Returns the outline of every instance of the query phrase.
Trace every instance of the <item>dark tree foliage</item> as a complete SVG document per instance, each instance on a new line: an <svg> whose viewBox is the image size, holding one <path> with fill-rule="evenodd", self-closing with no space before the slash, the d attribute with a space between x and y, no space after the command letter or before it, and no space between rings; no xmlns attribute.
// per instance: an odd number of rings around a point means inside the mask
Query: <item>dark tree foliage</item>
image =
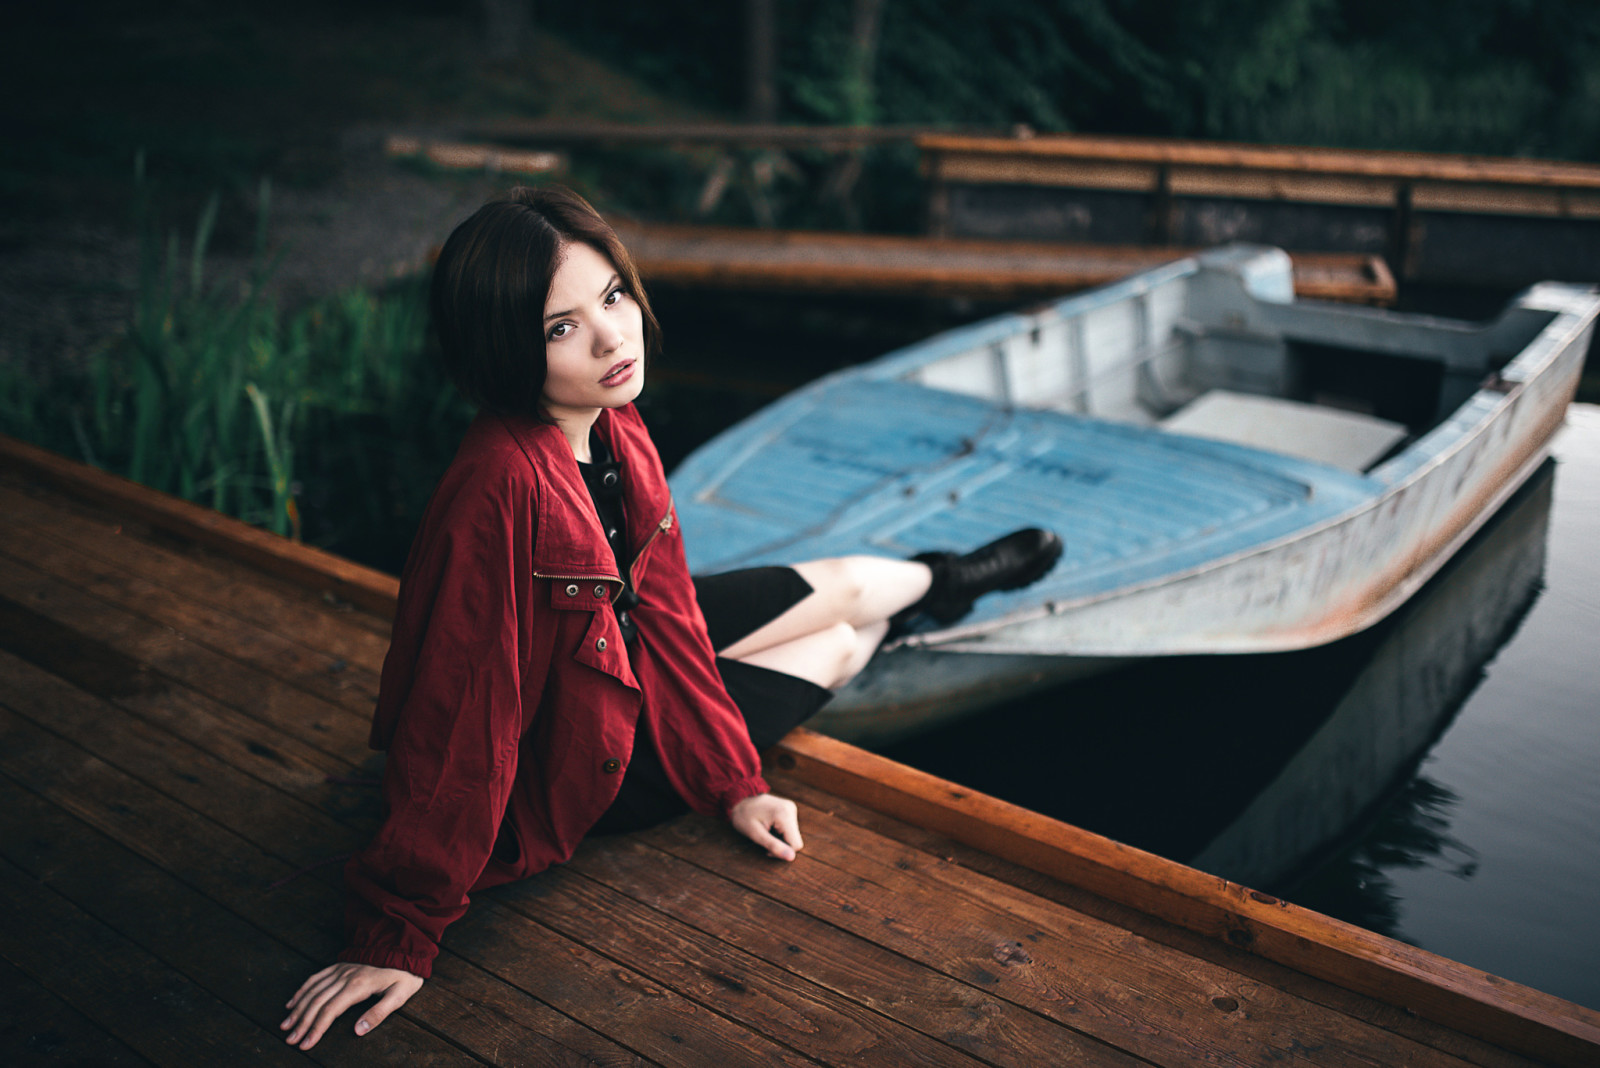
<svg viewBox="0 0 1600 1068"><path fill-rule="evenodd" d="M809 122L907 122L1194 136L1315 144L1600 158L1600 5L1590 0L1155 0L885 0L868 93L851 87L851 31L855 0L780 0L777 49L782 119ZM620 0L561 17L559 30L657 85L732 114L742 106L742 0L676 5Z"/></svg>

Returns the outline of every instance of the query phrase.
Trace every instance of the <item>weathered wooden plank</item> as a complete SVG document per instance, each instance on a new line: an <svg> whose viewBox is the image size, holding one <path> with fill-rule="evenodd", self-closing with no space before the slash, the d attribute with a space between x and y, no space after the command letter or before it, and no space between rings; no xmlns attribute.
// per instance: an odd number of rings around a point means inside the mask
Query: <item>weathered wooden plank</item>
<svg viewBox="0 0 1600 1068"><path fill-rule="evenodd" d="M923 828L911 825L817 788L790 775L769 769L767 775L776 792L930 855L963 866L1085 914L1187 953L1355 1018L1434 1047L1485 1068L1532 1068L1537 1062L1407 1012L1392 1005L1350 991L1144 913Z"/></svg>
<svg viewBox="0 0 1600 1068"><path fill-rule="evenodd" d="M354 761L366 752L371 718L301 690L273 685L270 676L214 651L180 633L84 593L6 556L0 559L0 597L16 606L6 610L21 626L28 619L45 619L93 644L105 646L132 663L143 664L146 676L163 676L169 683L178 682L217 702L297 736L323 751Z"/></svg>
<svg viewBox="0 0 1600 1068"><path fill-rule="evenodd" d="M1057 296L1078 289L1104 284L1188 255L1194 250L1184 248L923 237L629 224L617 228L647 281L729 288L853 292L880 292L1003 300ZM1355 253L1323 253L1305 259L1294 253L1294 286L1300 296L1388 303L1396 297L1393 280L1377 257Z"/></svg>
<svg viewBox="0 0 1600 1068"><path fill-rule="evenodd" d="M86 914L6 860L0 859L0 954L152 1062L165 1065L260 1063L287 1065L301 1063L298 1055L265 1031L110 928Z"/></svg>
<svg viewBox="0 0 1600 1068"><path fill-rule="evenodd" d="M399 579L332 554L264 531L214 511L155 491L126 479L76 462L0 433L0 462L27 473L57 488L111 508L232 556L267 572L379 612L393 604Z"/></svg>
<svg viewBox="0 0 1600 1068"><path fill-rule="evenodd" d="M88 696L39 678L37 671L0 652L0 678L17 681L0 694L0 703L46 730L67 739L97 757L134 774L172 798L229 827L245 829L245 836L278 854L292 866L311 864L357 850L365 843L360 831L329 819L318 819L305 801L243 773L189 740L123 714Z"/></svg>
<svg viewBox="0 0 1600 1068"><path fill-rule="evenodd" d="M167 734L185 740L218 757L231 770L221 774L227 781L245 776L291 794L335 816L377 818L379 800L375 791L355 784L358 780L376 782L376 771L366 772L333 755L305 744L293 735L227 707L153 671L147 666L0 596L0 676L14 705L52 709L51 727L61 731L67 724L86 724L85 733L92 738L109 711L94 697ZM194 771L185 769L182 774L194 779Z"/></svg>
<svg viewBox="0 0 1600 1068"><path fill-rule="evenodd" d="M0 768L261 925L278 932L300 931L296 947L313 959L330 959L340 943L330 926L306 928L309 916L340 916L340 870L325 867L284 886L274 886L296 863L325 858L329 849L362 841L363 835L306 807L295 820L257 798L245 806L228 796L229 783L213 774L194 774L185 769L209 766L209 758L181 739L152 739L120 717L110 714L91 734L70 715L57 722L78 744L96 747L96 755L73 750L6 706L12 698L0 694ZM596 1028L653 1061L686 1067L717 1061L738 1064L802 1063L792 1053L665 988L501 907L480 901L466 920L452 928L450 944L458 955L517 986L583 1024ZM191 809L139 787L128 775L159 783L195 808ZM23 711L40 722L60 713L60 705Z"/></svg>
<svg viewBox="0 0 1600 1068"><path fill-rule="evenodd" d="M1104 163L1185 165L1198 167L1354 175L1415 180L1522 186L1563 186L1579 189L1600 189L1600 167L1587 163L1432 153L1274 146L1191 140L1062 135L1021 140L932 134L917 138L918 148L935 157L935 174L944 158L961 158L965 167L976 168L978 160L993 160L997 166L1011 159L1095 161Z"/></svg>
<svg viewBox="0 0 1600 1068"><path fill-rule="evenodd" d="M480 920L451 933L457 961L442 961L438 975L402 1012L469 1048L540 1049L539 1034L556 1038L598 1063L633 1063L631 1049L658 1063L688 1066L731 1057L734 1063L791 1063L783 1051L616 965L490 902L479 902L472 911ZM323 868L280 885L292 867L207 817L152 792L125 772L50 735L0 705L0 770L164 869L180 875L204 893L291 944L312 961L330 961L340 945L341 880L338 868ZM607 1034L626 1041L626 1049L583 1025L582 1014L595 1015L594 1006L610 1025ZM648 1012L622 1013L616 1007L650 987ZM302 828L290 825L261 832L280 840L294 837ZM539 992L567 999L555 1013ZM273 996L287 999L303 975ZM161 768L143 768L144 773L161 779ZM507 971L522 994L505 985Z"/></svg>
<svg viewBox="0 0 1600 1068"><path fill-rule="evenodd" d="M36 893L56 893L93 919L52 935L76 957L94 956L97 946L91 922L105 925L149 958L151 968L180 977L254 1026L248 1041L253 1048L285 1044L276 1024L284 1018L284 1000L316 966L308 959L150 862L145 861L5 777L0 775L0 807L8 816L0 826L0 855L36 881ZM404 1020L390 1035L388 1026L358 1040L350 1031L331 1032L311 1053L320 1063L404 1063L447 1065L482 1062Z"/></svg>
<svg viewBox="0 0 1600 1068"><path fill-rule="evenodd" d="M282 636L374 671L380 669L388 644L388 620L365 611L341 610L301 587L292 586L193 546L168 547L171 538L135 521L120 519L116 514L28 484L0 483L0 541L13 524L30 527L124 572L182 594L199 603L248 619Z"/></svg>
<svg viewBox="0 0 1600 1068"><path fill-rule="evenodd" d="M51 804L0 777L0 795L10 819L0 825L0 852L113 928L129 934L151 952L170 960L181 959L192 978L202 981L202 973L213 972L260 1005L251 1017L282 1040L277 1024L284 1015L284 999L322 962L285 948L260 945L259 932L185 884ZM492 1063L629 1066L647 1062L506 986L486 973L453 957L443 959L435 980L410 1001L396 1033L411 1029L404 1016L414 1016L460 1044L492 1053ZM389 1063L408 1047L387 1036L389 1024L358 1040L349 1030L353 1015L331 1030L318 1048L354 1044L365 1062ZM311 930L314 913L307 912L285 930L292 939ZM119 893L104 894L107 875L114 875ZM238 961L249 961L249 968L235 977L218 968L238 972ZM335 909L321 911L332 922Z"/></svg>
<svg viewBox="0 0 1600 1068"><path fill-rule="evenodd" d="M36 1068L47 1065L57 1068L136 1068L153 1064L7 961L0 959L0 1030L0 1062L12 1068Z"/></svg>
<svg viewBox="0 0 1600 1068"><path fill-rule="evenodd" d="M1155 1062L1258 1064L1267 1061L1318 1065L1461 1064L1456 1059L1251 982L1245 978L989 880L984 895L944 882L959 893L928 894L927 881L941 862L889 844L809 808L802 813L807 849L781 875L743 855L730 863L723 828L687 820L645 835L648 842L694 863L719 867L727 876L1000 997Z"/></svg>
<svg viewBox="0 0 1600 1068"><path fill-rule="evenodd" d="M609 958L497 904L506 891L499 888L476 897L473 908L449 930L448 943L463 958L491 960L494 974L653 1061L676 1068L702 1068L706 1065L813 1065L819 1062L729 1020L719 1012L639 972L631 960Z"/></svg>
<svg viewBox="0 0 1600 1068"><path fill-rule="evenodd" d="M623 122L512 118L472 124L472 136L539 144L693 145L738 145L845 150L876 144L907 141L936 129L932 127L913 125L837 125L707 122Z"/></svg>
<svg viewBox="0 0 1600 1068"><path fill-rule="evenodd" d="M355 664L235 615L195 600L184 589L150 581L86 554L47 531L19 524L4 527L0 548L5 557L28 565L94 597L176 631L266 675L362 715L369 715L377 696L379 674L365 665Z"/></svg>
<svg viewBox="0 0 1600 1068"><path fill-rule="evenodd" d="M885 848L881 842L845 835L823 838L824 861L859 878L867 878L890 889L919 882L931 888L941 884L993 910L994 915L1032 921L1040 932L1052 932L1082 949L1089 930L1077 923L1062 923L1063 917L1078 916L1113 940L1119 959L1126 953L1128 960L1112 973L1127 986L1149 985L1151 1002L1180 984L1163 974L1174 967L1201 987L1237 985L1246 992L1241 1010L1265 1027L1273 1020L1278 1031L1298 1036L1320 1035L1329 1047L1345 1046L1345 1055L1335 1059L1345 1063L1360 1063L1370 1058L1380 1063L1459 1064L1460 1059L1443 1051L1423 1050L1409 1037L1392 1035L1270 985L1260 988L1223 966L1143 938L1129 939L1120 927L1068 910L1063 910L1032 893L913 848Z"/></svg>
<svg viewBox="0 0 1600 1068"><path fill-rule="evenodd" d="M630 838L587 843L568 865L570 869L738 947L759 958L840 993L998 1066L1030 1068L1041 1063L1126 1068L1147 1062L1034 1013L1021 1011L991 994L886 949L868 937L844 931L802 911L739 885L731 895L725 878Z"/></svg>
<svg viewBox="0 0 1600 1068"><path fill-rule="evenodd" d="M1435 185L1419 182L1412 190L1412 208L1417 211L1436 211L1456 213L1476 213L1580 219L1600 219L1600 192L1561 188L1468 184Z"/></svg>
<svg viewBox="0 0 1600 1068"><path fill-rule="evenodd" d="M493 173L535 175L564 171L568 164L565 154L548 151L522 151L505 149L490 145L422 139L399 135L386 138L384 152L389 158L422 159L442 168L461 170L481 170Z"/></svg>
<svg viewBox="0 0 1600 1068"><path fill-rule="evenodd" d="M1445 1025L1539 1059L1576 1066L1589 1064L1600 1047L1600 1013L1340 922L964 788L802 729L784 739L776 758L780 767L830 792L928 828L1218 940L1226 941L1311 975L1416 1012Z"/></svg>
<svg viewBox="0 0 1600 1068"><path fill-rule="evenodd" d="M653 981L678 991L748 1027L822 1062L834 1065L874 1065L977 1066L983 1062L788 971L780 969L687 924L573 872L556 869L498 895L501 903L610 958L627 961ZM746 892L724 881L721 907L733 907L727 898Z"/></svg>

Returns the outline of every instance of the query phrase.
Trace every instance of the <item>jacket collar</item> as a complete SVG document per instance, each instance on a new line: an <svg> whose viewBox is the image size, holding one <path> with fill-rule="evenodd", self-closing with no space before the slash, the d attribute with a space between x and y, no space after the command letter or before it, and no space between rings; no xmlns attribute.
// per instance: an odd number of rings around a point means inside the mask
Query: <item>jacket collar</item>
<svg viewBox="0 0 1600 1068"><path fill-rule="evenodd" d="M537 530L532 568L542 575L581 578L621 578L618 565L606 540L590 495L572 451L559 427L524 416L497 415L538 475ZM660 473L659 460L638 415L630 405L621 410L603 409L596 423L597 430L623 468L624 497L631 560L647 543L670 508L670 495Z"/></svg>

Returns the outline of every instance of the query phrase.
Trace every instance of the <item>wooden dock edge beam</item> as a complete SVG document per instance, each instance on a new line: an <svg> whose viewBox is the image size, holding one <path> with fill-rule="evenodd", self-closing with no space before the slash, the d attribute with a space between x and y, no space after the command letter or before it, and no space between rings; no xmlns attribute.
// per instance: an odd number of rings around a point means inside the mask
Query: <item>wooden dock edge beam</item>
<svg viewBox="0 0 1600 1068"><path fill-rule="evenodd" d="M964 787L809 730L798 727L767 755L779 769L830 793L1172 923L1527 1056L1574 1068L1600 1062L1600 1012L1365 930Z"/></svg>
<svg viewBox="0 0 1600 1068"><path fill-rule="evenodd" d="M1600 1053L1600 1012L1378 935L963 787L803 728L793 731L768 755L782 770L831 793L1164 920L1525 1055L1573 1068L1595 1064ZM62 491L107 507L276 576L392 618L400 582L395 577L75 461L0 433L0 461Z"/></svg>

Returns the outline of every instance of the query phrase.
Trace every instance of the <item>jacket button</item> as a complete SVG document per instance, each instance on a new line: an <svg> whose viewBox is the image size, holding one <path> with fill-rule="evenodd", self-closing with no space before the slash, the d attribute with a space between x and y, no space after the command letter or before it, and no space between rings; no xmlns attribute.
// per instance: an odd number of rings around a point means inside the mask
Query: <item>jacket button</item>
<svg viewBox="0 0 1600 1068"><path fill-rule="evenodd" d="M566 588L566 594L569 596L576 596L579 591L578 586L574 584L569 584Z"/></svg>
<svg viewBox="0 0 1600 1068"><path fill-rule="evenodd" d="M602 598L606 596L606 588L603 584L594 586L594 596L598 598Z"/></svg>
<svg viewBox="0 0 1600 1068"><path fill-rule="evenodd" d="M606 471L602 477L602 484L607 487L615 486L619 482L619 477L617 471Z"/></svg>
<svg viewBox="0 0 1600 1068"><path fill-rule="evenodd" d="M622 766L620 760L613 758L608 758L602 763L602 768L605 773L616 773Z"/></svg>
<svg viewBox="0 0 1600 1068"><path fill-rule="evenodd" d="M598 638L595 646L597 650L602 652L606 649L607 645L606 639L602 638Z"/></svg>

